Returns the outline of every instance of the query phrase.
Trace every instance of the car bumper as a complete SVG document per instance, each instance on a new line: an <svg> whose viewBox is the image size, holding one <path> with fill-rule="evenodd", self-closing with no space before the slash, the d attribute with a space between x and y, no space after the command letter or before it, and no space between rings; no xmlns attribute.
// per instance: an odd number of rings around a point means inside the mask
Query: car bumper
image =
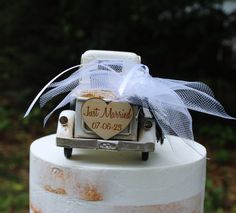
<svg viewBox="0 0 236 213"><path fill-rule="evenodd" d="M68 148L72 148L93 149L111 150L118 151L134 151L149 152L153 152L155 148L155 143L153 142L146 142L128 141L108 140L93 139L75 138L66 138L58 137L57 136L56 141L57 146Z"/></svg>

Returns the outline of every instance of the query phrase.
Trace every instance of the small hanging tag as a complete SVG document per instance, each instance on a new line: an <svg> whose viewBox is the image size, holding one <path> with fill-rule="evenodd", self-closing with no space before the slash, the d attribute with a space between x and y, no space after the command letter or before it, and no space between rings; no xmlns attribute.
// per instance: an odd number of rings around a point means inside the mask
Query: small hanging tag
<svg viewBox="0 0 236 213"><path fill-rule="evenodd" d="M99 136L104 139L108 139L118 134L126 128L130 123L133 117L133 111L132 107L129 103L125 102L111 102L107 103L103 100L101 99L100 99L95 98L87 100L84 104L83 102L81 113L82 113L82 117L87 126Z"/></svg>

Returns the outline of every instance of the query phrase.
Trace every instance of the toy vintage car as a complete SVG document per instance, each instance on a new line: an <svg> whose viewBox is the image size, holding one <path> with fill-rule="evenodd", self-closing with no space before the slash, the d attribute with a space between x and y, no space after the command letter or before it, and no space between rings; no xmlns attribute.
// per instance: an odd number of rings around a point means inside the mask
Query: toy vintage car
<svg viewBox="0 0 236 213"><path fill-rule="evenodd" d="M57 146L64 147L64 156L69 159L71 157L73 148L94 149L121 151L133 151L140 152L143 161L148 160L149 152L153 152L155 148L155 142L162 141L162 137L152 114L148 109L133 104L125 103L118 103L112 104L111 97L113 95L111 91L105 91L104 90L92 92L87 91L75 100L72 109L62 111L59 117L56 138ZM128 58L136 63L140 63L140 57L133 53L125 52L103 51L93 51L91 50L84 53L81 58L81 64L88 63L94 59L105 60L120 59L120 60ZM119 118L113 122L113 120L109 120L114 110L119 110L123 112L123 115L118 111ZM119 72L122 72L122 67L119 67ZM104 114L97 114L98 111ZM100 116L96 119L96 114Z"/></svg>

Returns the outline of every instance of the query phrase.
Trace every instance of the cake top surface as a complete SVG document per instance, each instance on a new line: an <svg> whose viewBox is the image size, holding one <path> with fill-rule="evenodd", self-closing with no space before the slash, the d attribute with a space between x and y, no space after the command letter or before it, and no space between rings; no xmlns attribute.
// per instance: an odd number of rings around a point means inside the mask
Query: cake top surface
<svg viewBox="0 0 236 213"><path fill-rule="evenodd" d="M87 169L120 169L124 170L141 169L150 169L159 167L162 168L182 166L196 162L206 158L206 150L203 146L196 142L193 143L194 149L185 143L183 143L183 139L173 136L168 136L168 141L165 140L163 145L157 144L155 152L151 153L151 155L148 161L141 161L139 152L123 152L95 150L89 150L73 148L73 156L69 160L64 157L63 152L63 148L56 146L56 139L54 134L49 136L43 137L33 142L30 149L31 153L38 158L60 166L67 167L84 167Z"/></svg>

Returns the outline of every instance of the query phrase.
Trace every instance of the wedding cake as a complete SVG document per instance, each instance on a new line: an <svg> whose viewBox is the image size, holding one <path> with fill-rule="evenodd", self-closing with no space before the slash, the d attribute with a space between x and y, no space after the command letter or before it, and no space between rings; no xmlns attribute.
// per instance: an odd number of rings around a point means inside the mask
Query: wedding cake
<svg viewBox="0 0 236 213"><path fill-rule="evenodd" d="M59 116L56 134L41 138L33 142L30 149L30 213L91 213L95 212L104 213L202 213L204 201L206 161L206 151L203 146L194 141L192 129L192 119L188 109L194 110L225 118L232 119L216 99L208 86L200 82L192 82L152 77L147 66L141 63L141 58L135 53L107 51L87 51L82 55L81 64L70 68L60 73L49 82L39 93L33 101L27 111L25 116L27 116L36 102L40 98L41 108L54 97L63 93L67 93L63 100L45 118L45 124L53 112L69 104L71 109L61 111ZM74 69L78 69L64 80L56 82L57 78Z"/></svg>
<svg viewBox="0 0 236 213"><path fill-rule="evenodd" d="M171 147L168 141L164 141L163 145L157 144L155 151L151 153L148 161L141 161L139 153L133 152L120 152L74 149L73 156L69 159L65 159L62 147L57 147L55 135L51 135L39 139L33 142L30 149L30 212L33 213L92 213L96 212L101 213L203 213L206 161L206 151L203 146L195 142L194 146L195 150L183 143L182 139L170 135L167 140L171 140Z"/></svg>

